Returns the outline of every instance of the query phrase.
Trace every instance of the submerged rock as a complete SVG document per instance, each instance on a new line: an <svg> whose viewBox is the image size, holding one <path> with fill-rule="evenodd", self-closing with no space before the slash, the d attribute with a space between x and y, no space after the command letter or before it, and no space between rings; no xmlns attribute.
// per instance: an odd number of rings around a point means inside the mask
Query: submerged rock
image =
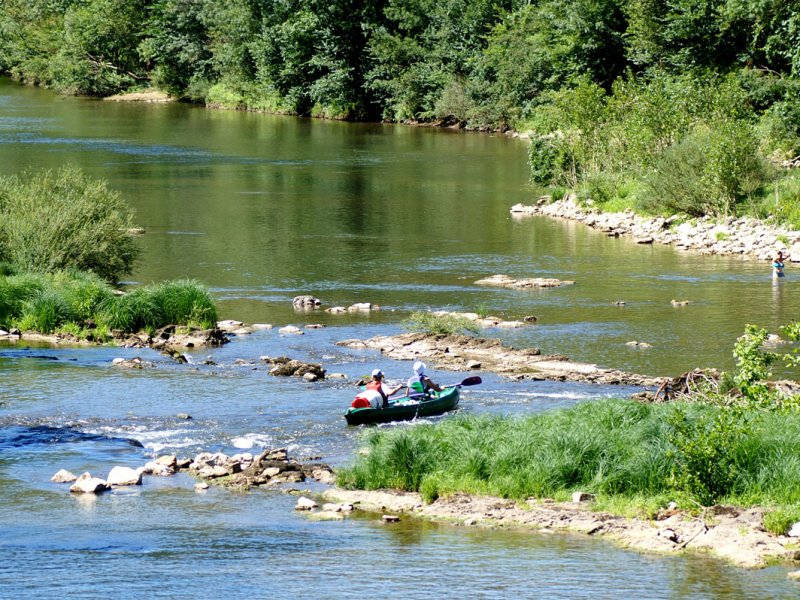
<svg viewBox="0 0 800 600"><path fill-rule="evenodd" d="M294 308L296 309L305 310L318 308L322 304L321 300L311 295L301 295L295 297L292 302Z"/></svg>

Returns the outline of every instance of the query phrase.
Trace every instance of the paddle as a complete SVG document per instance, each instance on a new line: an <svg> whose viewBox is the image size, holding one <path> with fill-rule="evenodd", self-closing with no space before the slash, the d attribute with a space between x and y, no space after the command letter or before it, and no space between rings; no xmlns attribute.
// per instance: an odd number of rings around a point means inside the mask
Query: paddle
<svg viewBox="0 0 800 600"><path fill-rule="evenodd" d="M443 386L442 389L453 387L457 387L470 386L477 385L482 383L481 377L477 376L471 376L461 381L460 383ZM410 399L417 398L426 397L429 395L420 392L420 393L409 394L406 398Z"/></svg>

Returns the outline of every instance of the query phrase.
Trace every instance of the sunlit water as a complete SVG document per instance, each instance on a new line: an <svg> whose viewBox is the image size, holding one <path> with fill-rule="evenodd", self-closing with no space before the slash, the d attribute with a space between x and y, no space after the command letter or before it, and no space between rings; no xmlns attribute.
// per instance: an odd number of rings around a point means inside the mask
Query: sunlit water
<svg viewBox="0 0 800 600"><path fill-rule="evenodd" d="M799 591L782 566L749 573L703 558L648 557L618 550L605 542L573 536L483 531L407 520L387 526L371 515L332 523L311 522L293 511L294 497L270 489L240 495L217 489L197 493L189 476L146 479L143 487L86 499L48 480L60 468L104 476L113 465L138 466L160 452L190 455L200 450L249 451L285 445L296 458L320 458L336 466L351 461L360 429L347 427L341 414L353 397L352 381L378 366L398 382L411 374L409 363L386 360L374 351L341 349L336 340L400 332L402 319L418 308L488 309L512 318L536 314L539 326L496 334L510 343L644 373L671 374L699 365L730 366L730 346L747 321L775 328L798 313L792 279L773 289L767 265L733 259L700 257L609 238L576 225L540 219L513 220L507 210L514 203L527 200L524 142L502 138L378 125L356 125L207 110L186 106L123 105L65 98L0 80L0 174L73 163L117 189L134 206L145 229L143 258L131 281L144 282L188 276L208 284L221 302L223 317L274 323L277 328L237 338L221 349L190 352L191 365L179 365L151 350L0 347L0 598L99 594L118 597L417 597L692 598L790 597ZM549 382L514 383L483 372L484 385L464 389L460 412L523 415L610 395L627 396L633 389ZM269 376L260 355L309 359L349 378L310 384ZM480 288L472 282L493 273L575 279L576 286L530 292ZM369 315L295 314L290 299L301 293L314 293L330 306L371 300L384 308ZM155 369L129 372L110 365L117 355L155 361ZM327 324L302 336L280 336L277 325ZM464 374L433 371L436 381L455 384ZM650 351L631 350L624 342L634 339L654 344ZM671 298L695 301L680 311L669 304Z"/></svg>

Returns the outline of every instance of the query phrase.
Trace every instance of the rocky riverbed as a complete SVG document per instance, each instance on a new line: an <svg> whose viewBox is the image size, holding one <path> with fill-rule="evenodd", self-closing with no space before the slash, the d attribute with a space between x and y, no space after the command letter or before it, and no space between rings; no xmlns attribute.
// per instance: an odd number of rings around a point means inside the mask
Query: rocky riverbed
<svg viewBox="0 0 800 600"><path fill-rule="evenodd" d="M679 554L686 552L709 553L744 568L761 568L775 561L799 561L798 538L772 535L763 528L764 510L759 508L744 509L728 506L714 506L697 515L677 507L663 509L654 520L625 518L591 510L592 495L576 493L572 502L556 502L552 500L531 498L523 502L498 498L457 494L446 496L426 505L417 493L384 490L376 491L353 491L330 487L322 496L330 502L344 503L370 512L406 515L453 523L461 526L502 528L515 527L535 530L541 533L571 532L608 538L626 548L648 553Z"/></svg>
<svg viewBox="0 0 800 600"><path fill-rule="evenodd" d="M656 243L674 246L679 249L696 251L705 254L738 255L760 260L768 260L774 257L778 250L788 251L794 261L800 261L800 232L748 217L719 219L710 217L690 218L675 216L667 217L641 217L631 211L604 213L594 206L580 206L572 195L551 203L549 197L544 197L534 205L515 204L510 210L515 217L538 215L578 221L613 236L627 236L642 244Z"/></svg>
<svg viewBox="0 0 800 600"><path fill-rule="evenodd" d="M606 384L619 384L658 387L669 378L647 376L601 367L595 364L575 362L562 355L542 355L538 348L519 349L504 345L500 340L456 335L417 333L408 333L392 336L380 336L365 340L354 339L341 341L336 345L352 348L371 348L380 350L382 354L397 360L430 360L436 368L455 371L478 370L491 371L520 380L529 379L588 382Z"/></svg>

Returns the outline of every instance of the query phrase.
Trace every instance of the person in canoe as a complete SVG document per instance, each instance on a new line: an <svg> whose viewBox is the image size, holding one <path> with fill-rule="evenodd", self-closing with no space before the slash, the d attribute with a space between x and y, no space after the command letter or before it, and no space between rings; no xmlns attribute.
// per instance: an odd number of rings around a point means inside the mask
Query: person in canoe
<svg viewBox="0 0 800 600"><path fill-rule="evenodd" d="M408 379L406 396L413 392L420 393L430 394L431 391L441 392L442 388L434 382L425 374L426 366L424 362L418 361L414 363L413 368L415 375Z"/></svg>
<svg viewBox="0 0 800 600"><path fill-rule="evenodd" d="M366 407L367 402L372 408L383 408L388 406L388 399L399 391L405 387L401 384L394 388L389 388L384 382L384 373L379 369L372 370L372 378L366 385L364 391L357 395L352 405L354 407Z"/></svg>

